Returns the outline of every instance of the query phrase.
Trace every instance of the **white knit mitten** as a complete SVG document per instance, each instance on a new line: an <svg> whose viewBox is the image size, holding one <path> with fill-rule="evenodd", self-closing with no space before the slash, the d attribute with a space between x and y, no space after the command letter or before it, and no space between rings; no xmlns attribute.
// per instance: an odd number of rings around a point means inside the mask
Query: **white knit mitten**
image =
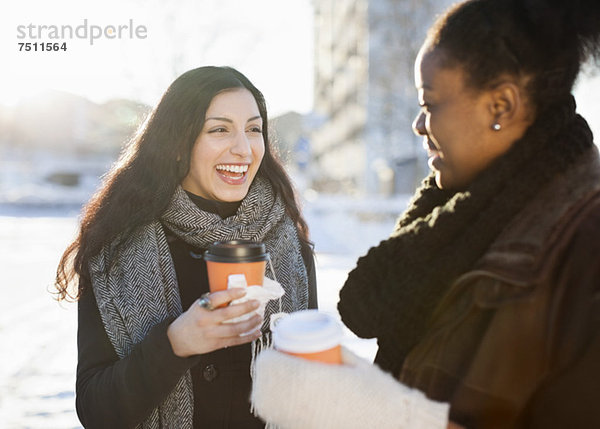
<svg viewBox="0 0 600 429"><path fill-rule="evenodd" d="M330 365L290 356L271 349L261 353L256 360L253 380L252 401L255 411L268 422L286 429L387 428L436 429L447 427L449 404L430 401L419 391L408 388L377 367L343 349L343 365Z"/></svg>

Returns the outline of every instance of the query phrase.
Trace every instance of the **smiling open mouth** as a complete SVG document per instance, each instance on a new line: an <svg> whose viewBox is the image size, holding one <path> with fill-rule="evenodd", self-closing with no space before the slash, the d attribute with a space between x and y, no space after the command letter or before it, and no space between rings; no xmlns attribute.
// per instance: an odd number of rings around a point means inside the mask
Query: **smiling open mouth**
<svg viewBox="0 0 600 429"><path fill-rule="evenodd" d="M244 175L248 171L249 165L232 165L220 164L222 165L217 165L216 169L222 174L233 177L240 177Z"/></svg>
<svg viewBox="0 0 600 429"><path fill-rule="evenodd" d="M247 173L249 169L249 165L245 164L244 165L228 164L220 164L215 167L218 173L222 179L231 184L238 184L244 181Z"/></svg>

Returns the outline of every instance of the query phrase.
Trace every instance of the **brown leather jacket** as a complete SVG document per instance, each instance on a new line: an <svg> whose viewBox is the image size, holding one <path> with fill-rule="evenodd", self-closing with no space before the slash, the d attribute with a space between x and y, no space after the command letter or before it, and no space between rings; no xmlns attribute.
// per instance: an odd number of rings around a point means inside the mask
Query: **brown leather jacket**
<svg viewBox="0 0 600 429"><path fill-rule="evenodd" d="M549 184L500 235L473 270L463 275L453 284L437 309L425 339L414 348L405 361L399 380L425 392L430 398L451 403L450 419L469 428L558 427L600 427L600 162L595 147L584 164L577 166Z"/></svg>

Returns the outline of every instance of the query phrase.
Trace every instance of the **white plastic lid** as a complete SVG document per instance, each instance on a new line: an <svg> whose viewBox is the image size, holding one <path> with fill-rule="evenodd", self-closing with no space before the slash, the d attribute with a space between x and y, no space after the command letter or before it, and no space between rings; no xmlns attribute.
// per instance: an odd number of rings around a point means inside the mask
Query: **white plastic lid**
<svg viewBox="0 0 600 429"><path fill-rule="evenodd" d="M273 329L273 339L274 347L279 350L294 353L315 353L332 348L340 344L342 339L343 333L340 323L333 316L314 310L304 310L292 313L280 319Z"/></svg>

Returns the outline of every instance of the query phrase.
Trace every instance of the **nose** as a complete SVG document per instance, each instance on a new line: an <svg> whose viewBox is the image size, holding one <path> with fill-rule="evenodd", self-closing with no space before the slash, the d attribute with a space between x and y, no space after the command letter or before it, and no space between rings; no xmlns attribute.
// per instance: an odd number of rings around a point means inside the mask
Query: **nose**
<svg viewBox="0 0 600 429"><path fill-rule="evenodd" d="M231 153L240 157L248 157L251 153L251 147L250 142L245 132L241 132L237 133L230 149Z"/></svg>
<svg viewBox="0 0 600 429"><path fill-rule="evenodd" d="M415 118L412 124L413 132L418 136L424 136L427 134L426 125L426 119L424 111L420 111Z"/></svg>

